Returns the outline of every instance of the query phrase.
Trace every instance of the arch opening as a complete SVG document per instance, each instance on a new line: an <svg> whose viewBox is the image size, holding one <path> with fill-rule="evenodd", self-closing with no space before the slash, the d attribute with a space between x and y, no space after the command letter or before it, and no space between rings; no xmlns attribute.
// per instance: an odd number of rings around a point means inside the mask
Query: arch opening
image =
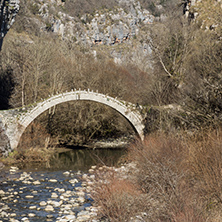
<svg viewBox="0 0 222 222"><path fill-rule="evenodd" d="M48 99L43 102L36 104L38 105L25 115L20 118L19 123L21 125L21 129L17 136L18 139L16 148L22 135L26 128L38 117L43 113L48 110L60 104L64 104L68 102L85 101L92 102L105 105L105 106L113 109L128 121L138 136L143 140L143 126L141 118L137 111L133 110L130 110L134 108L131 103L130 106L125 105L124 103L111 97L106 96L102 94L90 92L82 91L78 91L74 92L71 92L54 96Z"/></svg>

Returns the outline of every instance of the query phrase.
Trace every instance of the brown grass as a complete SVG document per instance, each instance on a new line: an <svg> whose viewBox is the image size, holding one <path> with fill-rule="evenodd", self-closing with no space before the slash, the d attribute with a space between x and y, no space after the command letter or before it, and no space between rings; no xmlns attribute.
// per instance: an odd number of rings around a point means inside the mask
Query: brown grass
<svg viewBox="0 0 222 222"><path fill-rule="evenodd" d="M221 209L222 205L222 129L205 132L201 132L198 136L193 137L166 135L159 133L148 136L144 143L138 142L131 146L129 153L129 160L134 161L137 165L134 174L134 179L122 180L118 179L115 174L104 184L96 187L95 192L93 196L95 203L101 206L100 214L112 221L129 221L131 217L139 215L143 212L147 213L143 217L143 221L160 221L191 222L214 221L222 221ZM102 178L107 178L105 173Z"/></svg>

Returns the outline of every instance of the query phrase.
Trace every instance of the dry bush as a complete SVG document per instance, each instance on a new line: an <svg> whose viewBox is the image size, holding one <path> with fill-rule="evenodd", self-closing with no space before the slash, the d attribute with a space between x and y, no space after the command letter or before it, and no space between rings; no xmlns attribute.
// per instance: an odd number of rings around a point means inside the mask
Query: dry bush
<svg viewBox="0 0 222 222"><path fill-rule="evenodd" d="M201 138L198 138L197 141L190 143L190 148L189 146L190 154L189 164L193 179L193 183L195 184L194 189L195 193L199 196L205 207L211 215L221 211L222 205L222 179L221 181L222 175L222 130L220 129L218 130L214 130L211 132L207 132L202 135ZM220 216L220 221L222 218Z"/></svg>
<svg viewBox="0 0 222 222"><path fill-rule="evenodd" d="M184 134L180 136L158 133L149 135L143 143L139 141L133 144L129 150L128 159L136 163L136 167L127 174L128 179L121 180L112 172L101 172L96 176L96 181L100 181L95 186L93 197L95 204L101 205L100 214L111 221L128 221L130 217L134 217L144 212L143 217L143 221L167 221L184 222L221 221L222 197L221 193L222 187L221 176L222 178L222 130L218 129L211 132L201 132L197 135L191 137Z"/></svg>
<svg viewBox="0 0 222 222"><path fill-rule="evenodd" d="M187 180L189 173L187 165L187 161L189 158L189 153L185 141L181 138L177 138L170 135L156 134L148 136L144 143L138 142L131 147L129 155L131 160L136 161L138 171L136 174L138 182L139 183L144 194L144 200L143 211L148 212L147 221L204 221L200 213L199 205L194 202L191 187Z"/></svg>
<svg viewBox="0 0 222 222"><path fill-rule="evenodd" d="M135 216L140 211L141 207L141 193L136 185L129 180L117 178L115 172L109 171L104 174L98 174L96 181L101 181L96 184L92 197L97 205L99 205L99 217L104 220L105 219L109 221L129 221L131 217Z"/></svg>

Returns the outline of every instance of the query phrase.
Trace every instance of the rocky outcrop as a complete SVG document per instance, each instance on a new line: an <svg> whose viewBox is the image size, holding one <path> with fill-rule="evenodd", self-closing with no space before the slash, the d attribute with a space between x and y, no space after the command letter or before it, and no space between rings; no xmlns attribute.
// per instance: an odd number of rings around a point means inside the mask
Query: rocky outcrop
<svg viewBox="0 0 222 222"><path fill-rule="evenodd" d="M73 17L61 11L58 12L56 16L54 12L54 14L50 14L52 3L47 1L43 4L39 6L39 14L43 20L47 21L46 28L59 35L64 39L69 40L73 42L78 42L91 45L96 44L110 45L122 43L137 35L139 33L139 29L142 24L148 24L153 23L154 17L148 10L142 8L139 2L135 0L127 1L125 3L129 5L129 10L127 11L120 7L113 10L101 10L96 12L93 16L89 14L85 14L81 16L80 21ZM119 4L125 1L119 0ZM55 5L59 5L56 2Z"/></svg>
<svg viewBox="0 0 222 222"><path fill-rule="evenodd" d="M0 0L0 51L2 45L3 39L6 34L14 22L15 21L15 17L19 10L19 0Z"/></svg>

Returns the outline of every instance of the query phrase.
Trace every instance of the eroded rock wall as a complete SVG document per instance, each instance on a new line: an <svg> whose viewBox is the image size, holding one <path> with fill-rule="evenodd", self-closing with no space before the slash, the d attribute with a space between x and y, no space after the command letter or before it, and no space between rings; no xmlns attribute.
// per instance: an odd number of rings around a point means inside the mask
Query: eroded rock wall
<svg viewBox="0 0 222 222"><path fill-rule="evenodd" d="M2 46L4 36L5 36L8 31L14 22L15 21L15 17L19 10L19 0L0 0L0 51Z"/></svg>

